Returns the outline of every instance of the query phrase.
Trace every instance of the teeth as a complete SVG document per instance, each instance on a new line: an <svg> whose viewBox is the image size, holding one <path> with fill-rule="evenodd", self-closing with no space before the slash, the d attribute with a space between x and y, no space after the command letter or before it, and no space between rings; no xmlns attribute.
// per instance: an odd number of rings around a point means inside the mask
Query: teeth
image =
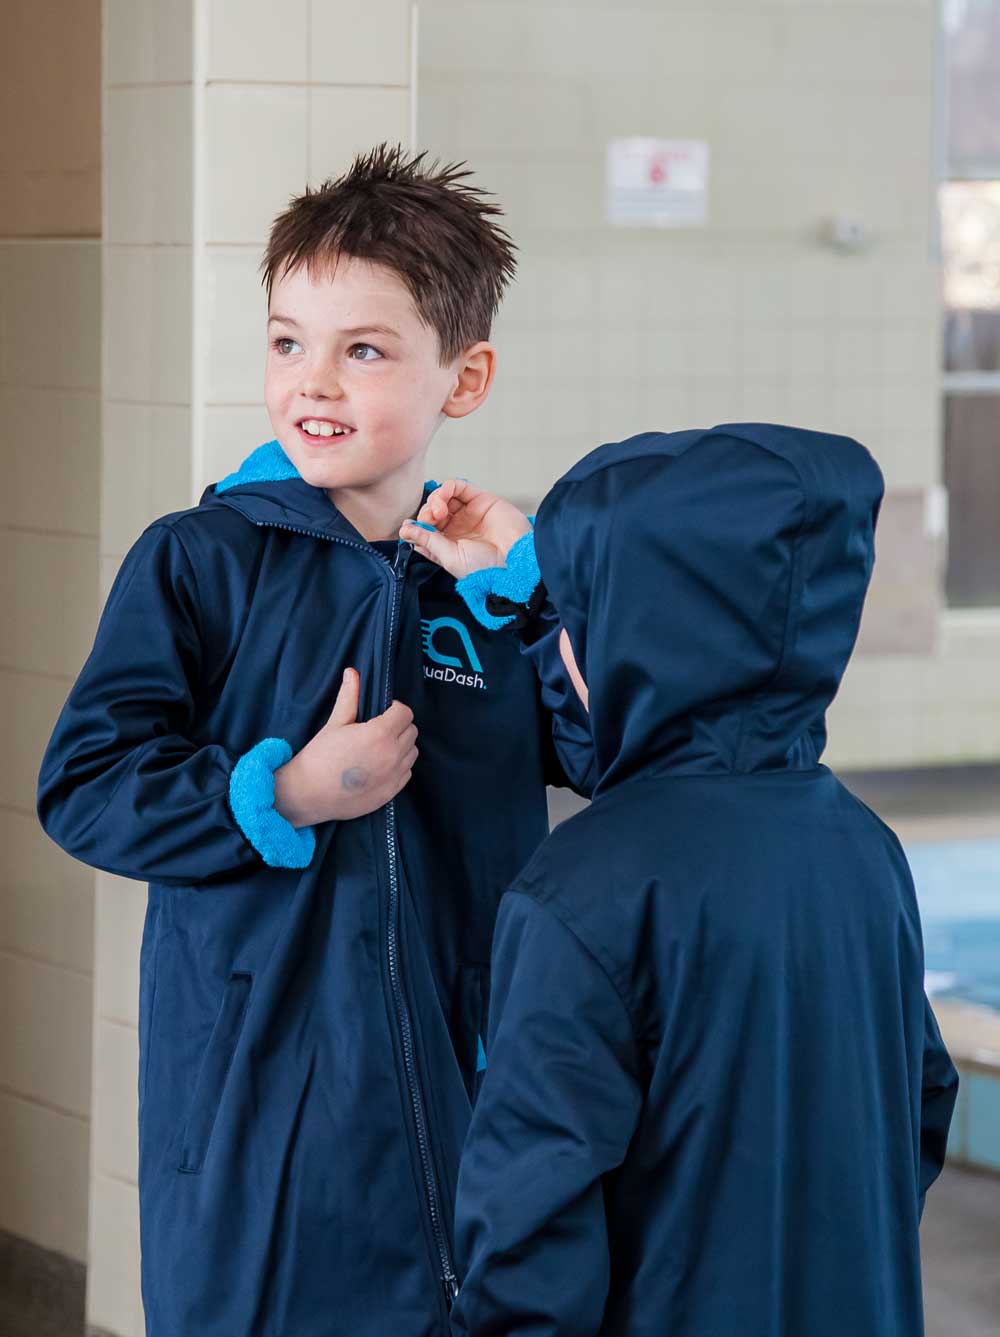
<svg viewBox="0 0 1000 1337"><path fill-rule="evenodd" d="M330 422L321 422L317 420L304 420L301 425L306 432L311 435L325 437L347 434L350 429L335 427Z"/></svg>

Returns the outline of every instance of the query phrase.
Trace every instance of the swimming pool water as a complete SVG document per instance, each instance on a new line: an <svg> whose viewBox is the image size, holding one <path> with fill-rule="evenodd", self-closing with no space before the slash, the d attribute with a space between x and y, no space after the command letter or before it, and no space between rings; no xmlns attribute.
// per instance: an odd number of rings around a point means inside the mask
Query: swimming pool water
<svg viewBox="0 0 1000 1337"><path fill-rule="evenodd" d="M910 845L907 851L916 887L923 928L928 992L937 997L950 997L1000 1010L1000 840L970 840Z"/></svg>

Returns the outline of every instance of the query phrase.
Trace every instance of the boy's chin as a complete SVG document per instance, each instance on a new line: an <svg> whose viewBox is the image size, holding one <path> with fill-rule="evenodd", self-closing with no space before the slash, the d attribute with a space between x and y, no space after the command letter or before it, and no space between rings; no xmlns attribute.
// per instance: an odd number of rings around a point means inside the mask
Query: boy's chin
<svg viewBox="0 0 1000 1337"><path fill-rule="evenodd" d="M281 440L282 447L304 481L312 485L326 490L373 487L404 470L419 456L422 468L427 447L413 453L401 452L402 458L373 459L362 451L351 452L350 445L333 444L310 450L297 441L289 442Z"/></svg>

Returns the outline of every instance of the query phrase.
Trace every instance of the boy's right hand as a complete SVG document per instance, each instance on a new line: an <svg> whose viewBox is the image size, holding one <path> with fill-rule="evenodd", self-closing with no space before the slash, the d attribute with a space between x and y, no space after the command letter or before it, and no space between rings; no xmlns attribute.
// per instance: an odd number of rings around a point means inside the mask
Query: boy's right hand
<svg viewBox="0 0 1000 1337"><path fill-rule="evenodd" d="M387 803L408 783L418 752L415 743L418 732L410 708L396 700L383 714L363 723L357 723L361 678L355 669L347 669L329 721L290 761L276 771L274 808L296 828L327 821L351 819L372 812Z"/></svg>

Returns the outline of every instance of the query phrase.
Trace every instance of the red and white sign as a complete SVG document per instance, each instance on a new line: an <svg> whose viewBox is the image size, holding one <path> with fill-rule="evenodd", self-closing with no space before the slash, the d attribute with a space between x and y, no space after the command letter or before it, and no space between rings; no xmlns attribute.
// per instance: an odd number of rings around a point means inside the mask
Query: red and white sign
<svg viewBox="0 0 1000 1337"><path fill-rule="evenodd" d="M660 227L698 226L707 222L707 208L709 147L704 141L689 141L630 138L609 141L607 157L607 220L614 225Z"/></svg>

